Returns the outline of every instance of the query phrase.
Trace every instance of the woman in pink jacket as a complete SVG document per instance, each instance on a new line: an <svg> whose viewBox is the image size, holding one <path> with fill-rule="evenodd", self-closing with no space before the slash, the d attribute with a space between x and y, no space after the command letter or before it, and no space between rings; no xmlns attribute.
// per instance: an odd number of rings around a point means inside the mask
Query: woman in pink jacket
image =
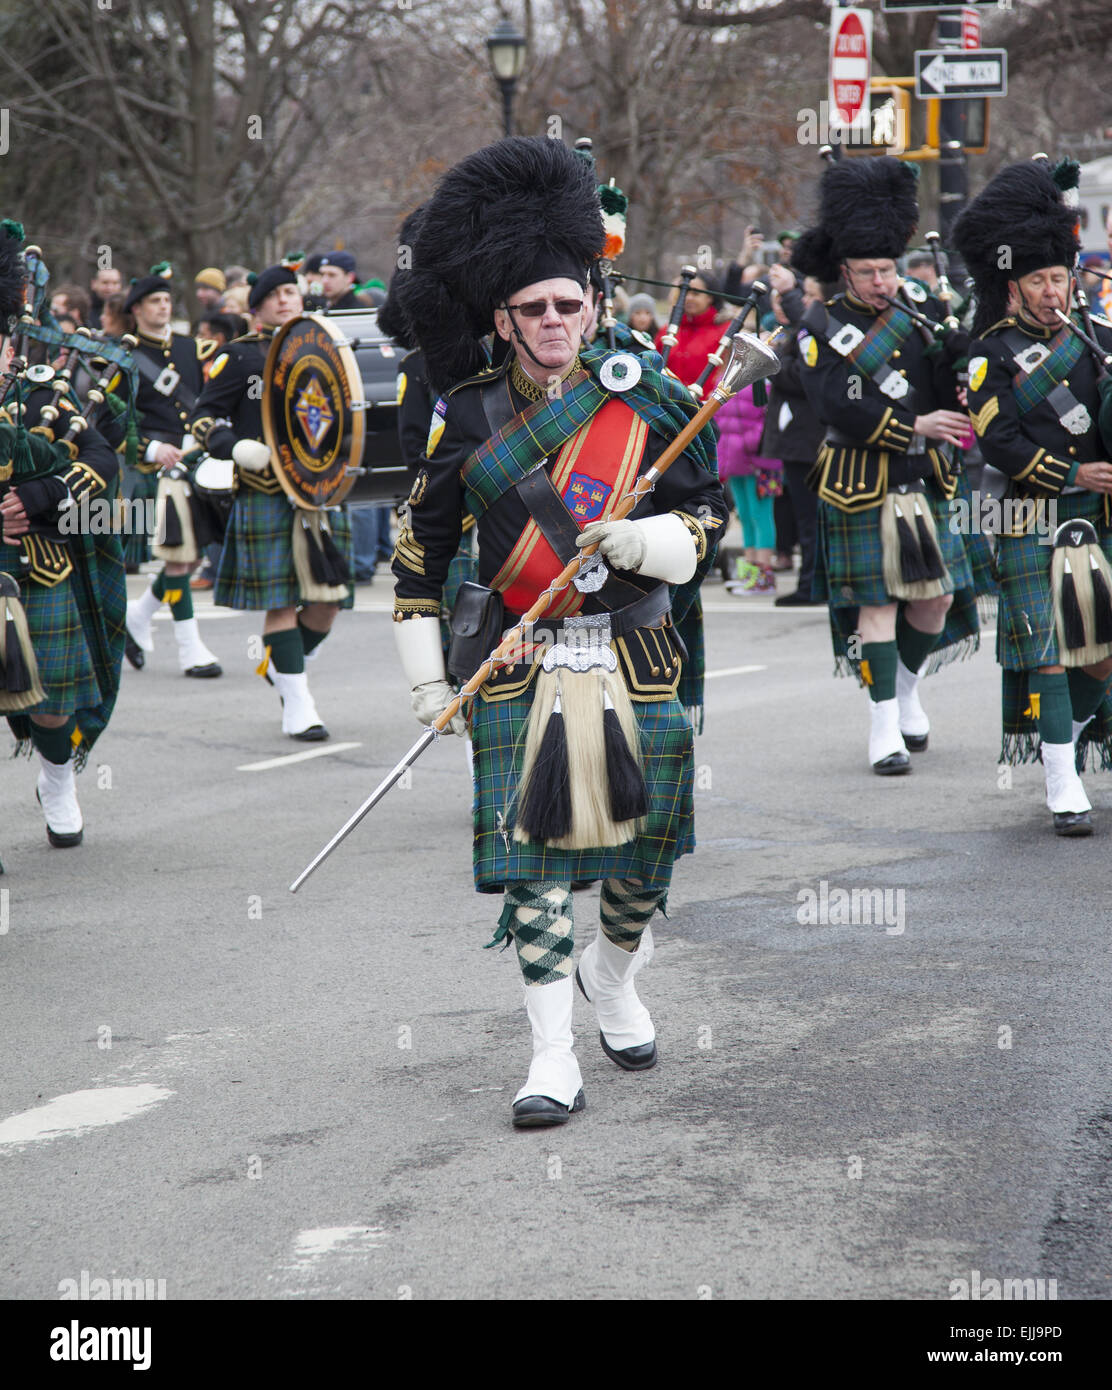
<svg viewBox="0 0 1112 1390"><path fill-rule="evenodd" d="M714 418L721 429L718 447L719 474L728 487L741 525L745 558L738 561L738 579L729 583L728 588L735 594L773 594L777 588L771 564L776 541L773 499L782 492L782 461L762 457L758 451L764 424L765 407L755 405L751 384L738 392L721 407Z"/></svg>

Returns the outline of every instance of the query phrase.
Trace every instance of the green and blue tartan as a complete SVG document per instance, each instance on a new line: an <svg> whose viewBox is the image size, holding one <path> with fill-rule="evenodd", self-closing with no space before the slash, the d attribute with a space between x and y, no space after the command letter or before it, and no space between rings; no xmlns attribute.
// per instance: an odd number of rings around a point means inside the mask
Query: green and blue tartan
<svg viewBox="0 0 1112 1390"><path fill-rule="evenodd" d="M608 349L592 348L581 351L580 358L585 374L564 389L559 397L541 399L514 417L504 428L483 443L465 462L462 471L467 507L479 519L494 502L545 458L555 452L616 395L664 438L675 438L699 410L684 385L659 371L660 355L646 352L639 357L643 373L634 387L622 393L611 393L596 380L602 365L610 354ZM716 450L717 431L712 421L688 444L685 453L713 475L717 477Z"/></svg>
<svg viewBox="0 0 1112 1390"><path fill-rule="evenodd" d="M845 360L857 368L870 379L878 369L888 363L892 355L915 329L915 323L907 316L889 308L878 316L866 333L862 342L846 356Z"/></svg>
<svg viewBox="0 0 1112 1390"><path fill-rule="evenodd" d="M1034 532L1021 536L1000 536L996 561L1000 572L1000 602L997 632L997 659L1002 668L1002 738L1001 761L1013 764L1038 760L1038 720L1024 712L1029 708L1028 675L1040 667L1060 663L1050 578L1052 544ZM1106 698L1079 740L1078 766L1090 761L1104 769L1112 768L1112 696ZM1082 516L1095 526L1104 553L1112 562L1112 530L1104 524L1102 495L1088 491L1057 496L1057 524Z"/></svg>
<svg viewBox="0 0 1112 1390"><path fill-rule="evenodd" d="M150 546L150 534L140 525L132 527L132 522L137 516L141 523L147 509L131 506L132 501L153 501L157 495L158 473L143 473L137 468L127 464L121 460L120 470L121 480L121 495L129 505L126 513L129 529L124 541L124 559L127 566L137 567L151 559ZM149 509L152 517L154 509Z"/></svg>
<svg viewBox="0 0 1112 1390"><path fill-rule="evenodd" d="M488 702L477 696L473 703L472 728L475 773L473 866L476 887L479 892L495 893L514 883L591 881L602 878L640 878L646 890L668 890L675 859L694 850L693 764L693 730L678 700L633 704L641 735L641 752L650 810L641 834L626 845L570 851L551 849L543 843L519 844L512 839L526 730L536 681L521 694L506 700Z"/></svg>
<svg viewBox="0 0 1112 1390"><path fill-rule="evenodd" d="M45 695L41 703L7 717L13 732L21 743L29 738L31 713L65 716L75 714L82 741L77 757L81 762L109 721L118 692L123 658L126 592L122 553L118 536L106 535L71 537L67 547L74 561L74 574L54 586L43 586L22 574L17 546L0 545L0 569L17 579Z"/></svg>
<svg viewBox="0 0 1112 1390"><path fill-rule="evenodd" d="M828 600L836 674L860 676L859 662L849 654L848 641L856 630L860 606L883 606L897 601L888 595L884 581L879 507L856 513L845 512L820 499L818 505L819 526L812 594ZM929 481L922 497L928 504L935 522L941 553L949 575L944 591L954 595L939 642L928 659L927 675L952 661L969 657L980 648L977 590L965 538L949 529L950 504ZM982 568L989 554L983 549L977 552ZM991 584L991 576L982 570L980 582Z"/></svg>
<svg viewBox="0 0 1112 1390"><path fill-rule="evenodd" d="M1085 344L1072 330L1063 325L1062 330L1048 344L1049 356L1042 361L1029 373L1020 372L1012 381L1012 390L1020 415L1025 414L1040 404L1061 381L1067 378L1085 350Z"/></svg>
<svg viewBox="0 0 1112 1390"><path fill-rule="evenodd" d="M236 496L228 524L213 592L216 605L249 610L269 610L302 604L293 558L292 533L295 509L284 493L266 494L241 486ZM328 512L333 539L348 565L349 572L355 572L349 515L343 510ZM350 609L354 603L354 586L349 584L349 594L339 607Z"/></svg>

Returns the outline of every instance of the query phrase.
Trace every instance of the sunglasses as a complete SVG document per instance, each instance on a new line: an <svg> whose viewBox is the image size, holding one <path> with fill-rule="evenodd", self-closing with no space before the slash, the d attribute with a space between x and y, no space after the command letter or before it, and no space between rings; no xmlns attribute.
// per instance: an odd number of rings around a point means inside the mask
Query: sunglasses
<svg viewBox="0 0 1112 1390"><path fill-rule="evenodd" d="M535 319L543 317L550 303L554 306L557 313L562 317L570 317L580 314L584 301L567 298L550 301L532 301L520 304L503 306L507 312L512 310L521 314L524 318Z"/></svg>

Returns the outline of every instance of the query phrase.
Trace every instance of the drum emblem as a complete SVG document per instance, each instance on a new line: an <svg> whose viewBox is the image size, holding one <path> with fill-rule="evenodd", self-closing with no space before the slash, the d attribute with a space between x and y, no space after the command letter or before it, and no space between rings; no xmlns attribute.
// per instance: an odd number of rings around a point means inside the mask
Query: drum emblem
<svg viewBox="0 0 1112 1390"><path fill-rule="evenodd" d="M334 414L315 374L300 392L294 411L310 448L315 454L335 419Z"/></svg>

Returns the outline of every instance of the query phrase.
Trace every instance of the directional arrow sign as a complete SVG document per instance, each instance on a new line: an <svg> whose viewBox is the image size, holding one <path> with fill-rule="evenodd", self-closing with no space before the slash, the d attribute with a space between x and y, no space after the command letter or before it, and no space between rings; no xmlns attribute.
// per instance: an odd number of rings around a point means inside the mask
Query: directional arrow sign
<svg viewBox="0 0 1112 1390"><path fill-rule="evenodd" d="M915 52L916 96L921 99L934 98L958 98L976 96L1005 95L1007 90L1007 52L1003 49L978 50L919 50Z"/></svg>

